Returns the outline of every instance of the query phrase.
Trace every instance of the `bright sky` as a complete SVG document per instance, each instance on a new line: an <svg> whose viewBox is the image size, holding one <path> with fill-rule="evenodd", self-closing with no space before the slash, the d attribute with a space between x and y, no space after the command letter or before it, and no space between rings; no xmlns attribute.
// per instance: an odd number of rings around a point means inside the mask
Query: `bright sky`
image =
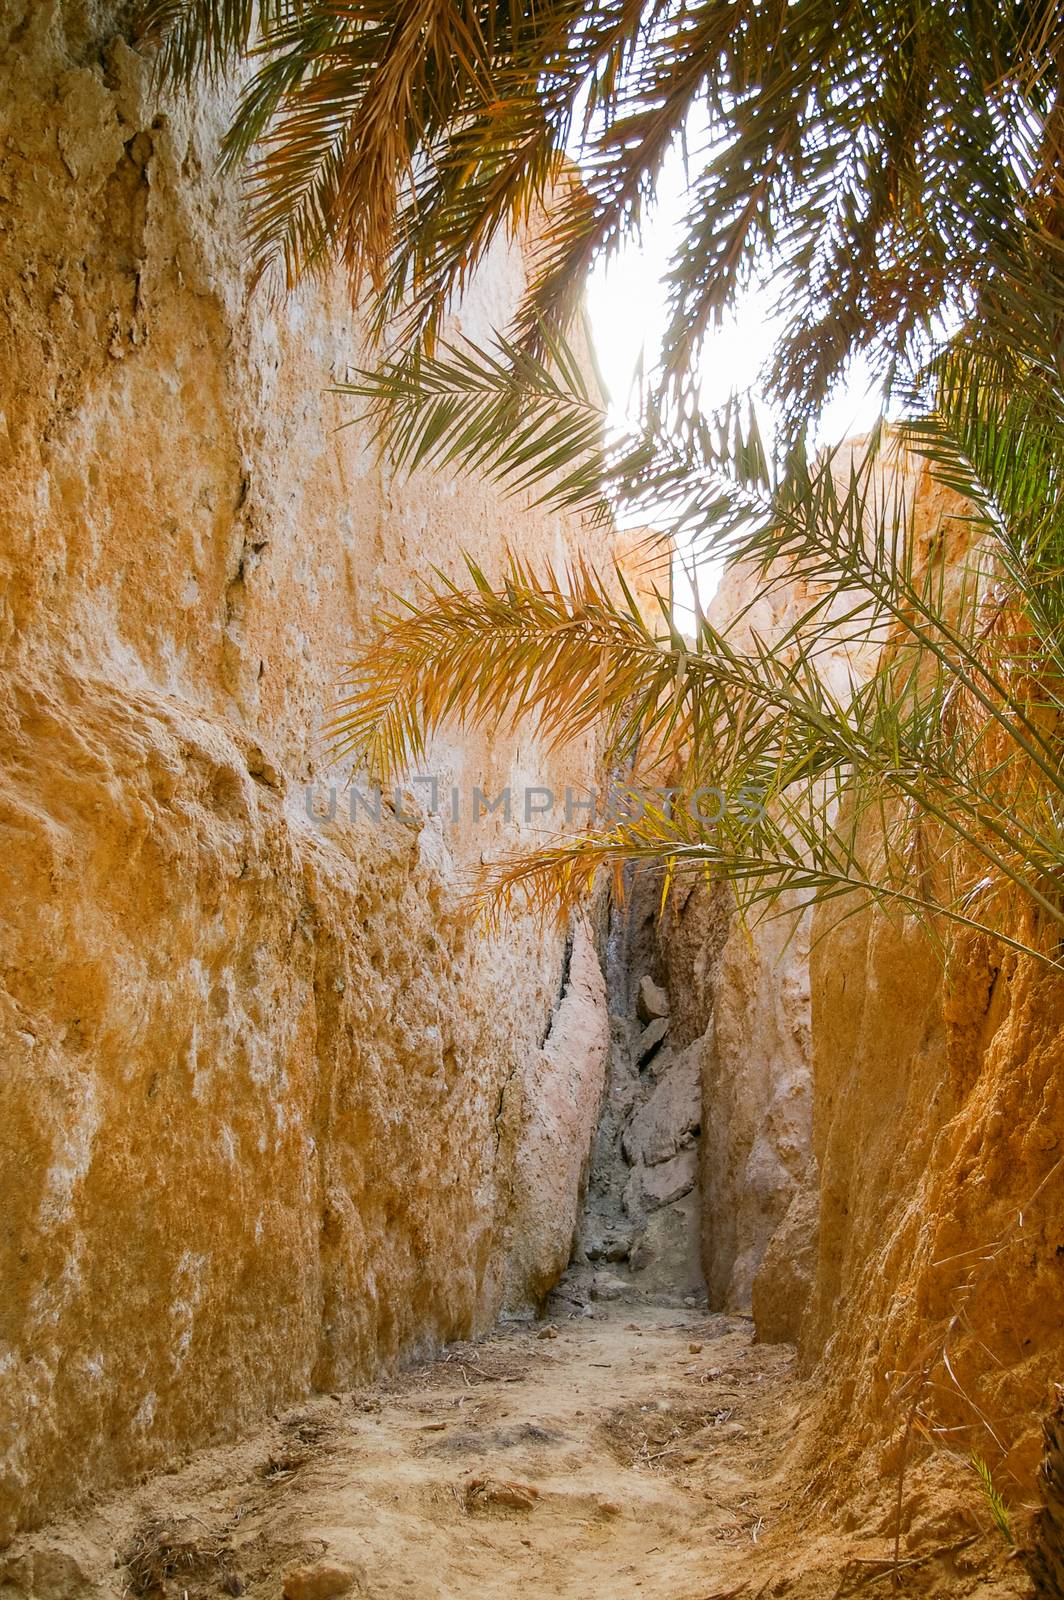
<svg viewBox="0 0 1064 1600"><path fill-rule="evenodd" d="M666 323L664 278L678 239L684 211L684 175L679 155L666 166L658 193L658 204L640 242L629 244L595 269L588 287L588 304L599 364L611 396L614 419L621 425L630 411L634 379L643 351L647 370L652 369ZM768 286L748 294L730 323L708 338L703 363L703 400L708 411L724 403L732 393L752 386L771 355L775 329L770 310L773 296ZM859 368L826 408L817 435L823 444L835 443L871 427L878 412L878 399L869 390L868 372ZM698 575L699 594L705 605L719 583L719 565L708 561ZM681 625L691 625L690 587L677 574L675 588Z"/></svg>

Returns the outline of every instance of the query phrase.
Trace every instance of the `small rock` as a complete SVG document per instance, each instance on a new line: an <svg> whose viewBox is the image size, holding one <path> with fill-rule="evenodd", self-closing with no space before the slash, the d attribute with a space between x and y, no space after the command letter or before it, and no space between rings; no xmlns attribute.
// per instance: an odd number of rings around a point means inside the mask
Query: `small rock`
<svg viewBox="0 0 1064 1600"><path fill-rule="evenodd" d="M22 1556L0 1562L0 1592L6 1597L10 1595L28 1595L46 1597L50 1600L75 1600L78 1596L88 1595L95 1589L77 1560L67 1550L46 1548L26 1552ZM116 1565L121 1564L121 1558L116 1558Z"/></svg>
<svg viewBox="0 0 1064 1600"><path fill-rule="evenodd" d="M624 1281L612 1275L603 1273L597 1274L592 1283L590 1292L593 1300L600 1301L613 1301L619 1299L627 1287Z"/></svg>
<svg viewBox="0 0 1064 1600"><path fill-rule="evenodd" d="M645 1168L641 1175L643 1203L648 1212L670 1205L690 1192L694 1187L697 1180L698 1153L692 1148L681 1151L675 1156L661 1163Z"/></svg>
<svg viewBox="0 0 1064 1600"><path fill-rule="evenodd" d="M640 1020L646 1023L667 1017L669 1013L669 1001L665 990L655 982L650 976L646 975L640 981L637 1000L637 1014Z"/></svg>
<svg viewBox="0 0 1064 1600"><path fill-rule="evenodd" d="M283 1582L283 1600L328 1600L332 1597L345 1594L352 1590L357 1580L356 1570L351 1566L327 1560L292 1570L285 1575Z"/></svg>
<svg viewBox="0 0 1064 1600"><path fill-rule="evenodd" d="M622 1508L619 1503L610 1499L602 1498L597 1501L597 1509L600 1515L611 1518L620 1515Z"/></svg>
<svg viewBox="0 0 1064 1600"><path fill-rule="evenodd" d="M689 1353L694 1354L701 1353L703 1346L701 1343L691 1342L689 1345Z"/></svg>
<svg viewBox="0 0 1064 1600"><path fill-rule="evenodd" d="M246 761L247 769L250 775L265 786L277 789L284 789L284 780L277 767L268 760L260 747L253 745L248 751Z"/></svg>
<svg viewBox="0 0 1064 1600"><path fill-rule="evenodd" d="M465 1500L468 1507L488 1504L521 1511L531 1510L539 1496L539 1490L533 1485L513 1480L500 1480L488 1477L475 1477L466 1485Z"/></svg>
<svg viewBox="0 0 1064 1600"><path fill-rule="evenodd" d="M636 1064L641 1066L648 1058L666 1036L669 1026L667 1017L659 1017L652 1021L642 1030L637 1041L635 1052Z"/></svg>
<svg viewBox="0 0 1064 1600"><path fill-rule="evenodd" d="M585 1248L587 1257L591 1261L603 1260L609 1263L615 1263L627 1259L631 1246L631 1237L618 1234L608 1234L601 1238L594 1238L588 1241Z"/></svg>

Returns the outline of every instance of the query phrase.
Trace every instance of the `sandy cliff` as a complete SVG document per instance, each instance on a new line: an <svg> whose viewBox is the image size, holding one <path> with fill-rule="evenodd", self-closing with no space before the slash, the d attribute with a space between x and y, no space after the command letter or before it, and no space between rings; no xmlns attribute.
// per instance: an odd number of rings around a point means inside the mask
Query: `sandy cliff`
<svg viewBox="0 0 1064 1600"><path fill-rule="evenodd" d="M1064 982L1037 963L965 933L944 965L921 928L876 910L840 920L840 905L744 927L730 912L730 890L723 884L674 893L661 933L674 1002L703 1051L703 1254L712 1305L753 1311L760 1338L798 1340L804 1368L825 1388L814 1459L828 1461L821 1484L829 1502L895 1474L904 1451L917 1462L933 1444L944 1473L963 1485L971 1453L988 1460L1007 1499L1031 1502L1044 1417L1064 1368ZM918 539L967 537L956 501L910 463ZM759 598L748 616L766 637L787 622L802 597L784 589L772 607ZM718 620L740 614L753 597L748 575L732 572L713 605ZM860 1476L840 1470L847 1457Z"/></svg>
<svg viewBox="0 0 1064 1600"><path fill-rule="evenodd" d="M471 483L394 481L326 388L361 358L361 340L342 284L307 289L280 306L247 294L235 193L214 174L224 106L160 101L147 62L102 7L7 0L0 8L0 504L0 850L4 862L0 978L4 1070L0 1087L0 1426L3 1432L0 1531L241 1427L279 1403L488 1323L506 1301L519 1304L563 1267L600 1091L606 1022L596 955L581 929L567 968L563 939L519 923L498 940L472 932L454 914L459 877L503 833L520 833L520 786L588 782L595 758L588 744L547 761L530 734L494 742L454 737L431 753L444 795L460 791L459 824L384 805L379 823L321 787L308 811L305 789L323 774L318 726L342 661L388 588L408 591L433 562L457 573L461 547L496 572L510 538L528 555L564 559L580 530ZM460 318L482 333L511 305L523 279L520 250L496 252ZM513 783L517 817L467 824L473 784L492 794ZM517 1216L546 1205L551 1225L530 1241ZM551 1045L554 1012L567 1048Z"/></svg>

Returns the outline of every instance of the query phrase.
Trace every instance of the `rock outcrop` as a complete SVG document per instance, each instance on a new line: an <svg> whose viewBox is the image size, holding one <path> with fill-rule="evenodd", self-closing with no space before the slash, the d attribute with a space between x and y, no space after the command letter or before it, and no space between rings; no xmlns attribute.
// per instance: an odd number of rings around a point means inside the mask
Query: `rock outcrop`
<svg viewBox="0 0 1064 1600"><path fill-rule="evenodd" d="M6 358L0 373L0 841L5 877L0 934L0 1207L0 1533L239 1429L314 1387L343 1385L536 1298L564 1262L578 1177L597 1116L605 1012L592 944L579 934L565 988L563 939L519 920L499 938L477 931L458 910L458 889L481 854L522 835L522 790L593 783L593 742L547 757L528 728L490 743L473 735L437 741L427 766L444 798L433 816L426 784L367 808L325 771L319 730L341 667L386 591L410 592L434 563L459 577L461 549L498 573L508 540L558 563L597 536L475 483L394 479L330 388L364 357L344 283L309 286L282 304L248 294L238 199L215 169L225 105L159 100L148 61L105 5L6 0L0 6L0 313ZM523 278L521 250L498 248L458 318L480 334L513 303ZM515 814L471 817L474 786L493 798L511 785Z"/></svg>
<svg viewBox="0 0 1064 1600"><path fill-rule="evenodd" d="M945 970L922 930L867 912L821 932L811 962L816 1152L820 1170L820 1225L813 1295L802 1344L803 1360L828 1385L825 1419L831 1428L845 1415L853 1459L870 1448L880 1466L893 1470L906 1416L918 1398L925 1434L985 1458L1011 1497L1030 1498L1041 1449L1041 1423L1064 1365L1064 1327L1058 1310L1064 1297L1064 981L1034 962L964 935Z"/></svg>
<svg viewBox="0 0 1064 1600"><path fill-rule="evenodd" d="M630 873L627 900L612 907L607 972L611 1010L611 1031L602 1111L595 1137L586 1200L580 1219L574 1264L552 1302L562 1310L598 1298L702 1300L705 1294L700 1261L701 1208L698 1147L703 1113L698 1051L676 1047L667 991L645 967L660 971L655 928L661 889L656 872Z"/></svg>
<svg viewBox="0 0 1064 1600"><path fill-rule="evenodd" d="M738 915L733 890L723 881L709 885L687 881L672 889L659 940L667 962L670 997L684 1042L698 1040L702 1097L701 1177L703 1262L710 1303L716 1309L755 1314L761 1337L792 1341L800 1337L812 1285L819 1207L819 1182L813 1148L812 1016L809 971L812 913L795 894L786 895L765 914ZM782 563L773 568L769 585L760 571L740 564L728 568L709 608L709 620L738 646L785 639L817 598L811 585L795 580ZM817 651L817 669L840 698L875 666L882 645L879 637L862 636L851 619L837 645ZM923 495L931 515L929 488L903 457L899 461L905 495ZM846 472L847 451L840 451L836 470ZM897 466L885 457L881 471L896 474ZM857 455L864 441L856 440L849 449Z"/></svg>
<svg viewBox="0 0 1064 1600"><path fill-rule="evenodd" d="M798 1341L804 1367L825 1385L823 1426L809 1460L831 1458L820 1478L827 1503L897 1471L907 1449L911 1464L932 1442L986 1459L1009 1498L1031 1498L1053 1381L1064 1371L1064 1251L1059 1226L1064 1184L1064 981L1037 962L961 931L945 966L923 928L904 916L832 902L815 911L744 925L732 914L728 885L676 887L661 932L674 1017L683 1016L681 1038L700 1039L703 1098L701 1172L703 1254L711 1305L753 1312L760 1339ZM738 614L764 637L793 619L803 596L783 588L772 604L752 598L748 574L732 572L713 605L717 622ZM910 461L907 492L916 496L916 538L968 538L955 499ZM871 639L857 657L824 660L827 672L866 671L879 648Z"/></svg>
<svg viewBox="0 0 1064 1600"><path fill-rule="evenodd" d="M749 1313L755 1286L773 1240L794 1201L814 1183L811 1157L812 1094L809 1050L808 913L744 925L735 915L713 970L713 1003L710 1024L698 1047L703 1101L702 1182L705 1205L703 1257L712 1306ZM778 1301L777 1332L794 1338L802 1300L787 1291L794 1285L771 1286L771 1260L759 1289L760 1299Z"/></svg>
<svg viewBox="0 0 1064 1600"><path fill-rule="evenodd" d="M513 1105L518 1127L511 1206L506 1217L507 1303L540 1302L563 1273L572 1256L581 1205L586 1188L592 1141L604 1088L609 1037L609 1024L602 971L586 925L580 920L575 928L565 990L541 1052L520 1080L521 1105Z"/></svg>
<svg viewBox="0 0 1064 1600"><path fill-rule="evenodd" d="M820 1205L812 1292L800 1342L803 1361L826 1385L825 1426L842 1435L859 1470L898 1472L906 1451L918 1456L930 1447L982 1458L1012 1503L1032 1496L1043 1422L1064 1364L1062 1205L1064 1196L1064 980L1048 967L968 929L954 930L945 961L922 926L907 916L840 905L818 907L813 923L810 968L814 1146ZM971 533L964 506L924 466L913 470L916 539L957 551L946 580L955 593L967 562ZM1030 940L1030 912L1016 896L1013 933ZM837 1474L831 1492L846 1492L847 1474ZM920 1423L915 1447L909 1418Z"/></svg>

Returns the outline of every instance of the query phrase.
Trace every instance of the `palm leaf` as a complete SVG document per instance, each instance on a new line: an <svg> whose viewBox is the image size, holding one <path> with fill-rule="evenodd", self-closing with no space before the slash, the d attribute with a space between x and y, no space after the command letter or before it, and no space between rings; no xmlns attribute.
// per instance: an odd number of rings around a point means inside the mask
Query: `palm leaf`
<svg viewBox="0 0 1064 1600"><path fill-rule="evenodd" d="M690 210L673 266L665 376L674 387L690 383L702 338L754 274L775 273L786 322L769 380L796 424L822 401L858 349L888 369L941 325L973 311L993 284L991 257L1030 226L1061 238L1059 39L1063 0L1039 0L1022 8L981 0L959 9L941 0L839 5L821 0L552 0L491 6L471 0L341 6L325 0L154 0L146 12L164 36L163 66L180 80L217 73L248 55L255 68L226 143L230 160L252 156L250 226L258 269L282 261L289 281L339 255L359 286L367 272L374 286L371 322L378 331L400 313L408 349L431 349L447 309L500 233L516 234L545 207L518 330L522 346L542 353L543 330L566 328L592 261L644 226L668 155L684 144L690 173ZM580 182L565 177L565 153L577 155Z"/></svg>
<svg viewBox="0 0 1064 1600"><path fill-rule="evenodd" d="M701 788L765 795L767 811L757 828L704 833L673 814L652 831L627 828L568 842L500 870L496 888L504 900L516 884L567 898L594 868L653 853L727 874L749 906L799 891L821 900L853 892L919 916L978 928L1054 963L1064 917L1064 780L1059 736L1064 663L1055 640L1039 639L1038 673L1015 674L1027 622L1002 577L1020 578L1011 523L1003 530L987 484L921 540L916 530L912 464L893 442L875 434L864 450L772 468L756 435L733 418L722 431L703 426L687 441L713 496L693 495L705 536L715 531L733 556L761 574L762 594L781 586L812 597L772 639L761 639L742 614L721 630L701 618L694 641L679 636L663 605L660 623L651 627L631 594L580 565L560 578L515 562L497 590L473 567L471 591L446 582L386 619L383 633L353 666L335 728L338 753L394 773L451 716L488 724L534 714L554 741L605 725L607 766L648 751L687 795ZM512 413L474 419L468 440L451 416L430 448L412 435L414 458L431 460L438 441L472 466L497 425L503 474L515 469L502 438ZM446 387L456 376L515 404L508 365L457 364L436 375ZM962 447L945 414L925 417L916 441L942 467L948 441L958 462ZM1000 891L1009 884L1035 909L1044 933L1018 940L1007 924L1016 904ZM871 649L881 651L881 666L865 679L855 663ZM828 656L854 666L835 687L823 664ZM1001 478L1015 508L1035 495ZM545 476L559 464L547 448L538 462Z"/></svg>

